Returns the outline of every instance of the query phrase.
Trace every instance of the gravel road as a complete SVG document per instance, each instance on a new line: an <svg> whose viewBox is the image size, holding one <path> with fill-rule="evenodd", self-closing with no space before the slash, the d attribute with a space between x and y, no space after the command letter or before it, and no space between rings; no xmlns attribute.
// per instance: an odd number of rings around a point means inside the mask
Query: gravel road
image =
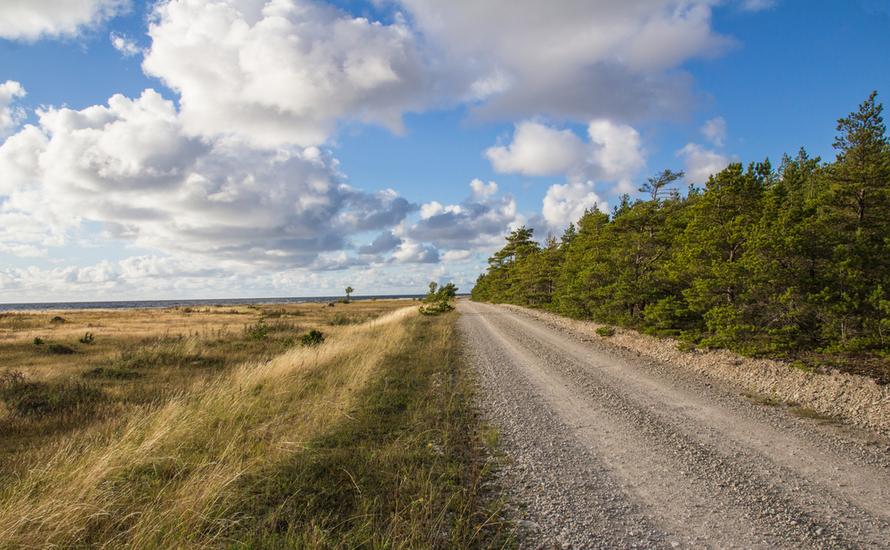
<svg viewBox="0 0 890 550"><path fill-rule="evenodd" d="M605 339L593 339L551 326L513 309L461 300L458 325L469 362L478 370L483 412L498 429L506 459L499 482L508 492L523 547L610 548L890 548L890 444L883 437L839 424L793 416L783 407L768 406L740 395L740 390L610 347Z"/></svg>

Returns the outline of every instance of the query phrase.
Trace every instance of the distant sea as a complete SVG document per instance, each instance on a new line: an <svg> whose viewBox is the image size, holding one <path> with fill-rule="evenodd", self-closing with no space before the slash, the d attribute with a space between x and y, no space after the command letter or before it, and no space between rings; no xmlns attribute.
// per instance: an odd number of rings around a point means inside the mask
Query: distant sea
<svg viewBox="0 0 890 550"><path fill-rule="evenodd" d="M345 297L341 296L311 297L242 298L207 299L112 301L78 302L13 303L7 304L0 304L0 311L45 310L95 309L159 308L206 306L220 305L225 306L252 304L270 304L319 303L335 301ZM404 295L387 295L353 296L351 300L398 299L408 299L419 298L423 296L418 294L406 294Z"/></svg>

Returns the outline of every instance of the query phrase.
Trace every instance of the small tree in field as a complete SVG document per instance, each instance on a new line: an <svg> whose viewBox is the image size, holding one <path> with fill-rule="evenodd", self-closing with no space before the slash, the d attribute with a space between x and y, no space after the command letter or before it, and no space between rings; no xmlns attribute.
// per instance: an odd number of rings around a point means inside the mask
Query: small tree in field
<svg viewBox="0 0 890 550"><path fill-rule="evenodd" d="M424 303L420 308L420 312L427 315L434 315L455 309L450 303L456 296L458 288L451 282L441 286L434 282L429 283L429 291L423 301Z"/></svg>
<svg viewBox="0 0 890 550"><path fill-rule="evenodd" d="M350 300L350 296L354 291L354 289L350 286L349 286L345 288L346 298L346 302L349 302Z"/></svg>

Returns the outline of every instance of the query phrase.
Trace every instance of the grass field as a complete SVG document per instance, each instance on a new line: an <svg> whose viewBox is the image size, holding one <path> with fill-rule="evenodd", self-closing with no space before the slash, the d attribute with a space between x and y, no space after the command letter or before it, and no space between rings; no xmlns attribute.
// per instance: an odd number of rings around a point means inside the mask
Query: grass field
<svg viewBox="0 0 890 550"><path fill-rule="evenodd" d="M7 314L0 318L0 359L6 367L0 384L3 467L0 482L0 546L221 547L490 547L509 543L492 499L478 490L490 466L472 401L472 386L459 360L453 335L454 313L423 317L407 302L381 300L329 306L316 304L219 308ZM301 345L302 336L314 329L325 334L321 345Z"/></svg>

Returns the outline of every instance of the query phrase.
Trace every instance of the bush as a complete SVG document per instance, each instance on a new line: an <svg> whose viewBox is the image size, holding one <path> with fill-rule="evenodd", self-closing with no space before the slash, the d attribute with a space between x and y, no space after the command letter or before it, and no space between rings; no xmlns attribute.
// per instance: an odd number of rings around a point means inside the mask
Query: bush
<svg viewBox="0 0 890 550"><path fill-rule="evenodd" d="M66 322L66 321L63 317L59 316L54 316L51 320L50 322L54 324L62 324Z"/></svg>
<svg viewBox="0 0 890 550"><path fill-rule="evenodd" d="M441 301L437 302L424 304L419 307L419 312L424 315L437 315L451 311L455 308L446 301Z"/></svg>
<svg viewBox="0 0 890 550"><path fill-rule="evenodd" d="M77 352L72 348L63 344L52 343L48 345L47 350L49 353L57 355L69 355Z"/></svg>
<svg viewBox="0 0 890 550"><path fill-rule="evenodd" d="M615 333L615 329L610 326L603 326L596 329L596 334L602 337L612 337Z"/></svg>
<svg viewBox="0 0 890 550"><path fill-rule="evenodd" d="M263 319L261 319L254 324L246 326L244 330L244 337L250 340L263 340L268 336L270 329Z"/></svg>
<svg viewBox="0 0 890 550"><path fill-rule="evenodd" d="M93 333L89 332L87 332L84 336L79 339L79 342L83 344L89 345L94 343L94 338Z"/></svg>
<svg viewBox="0 0 890 550"><path fill-rule="evenodd" d="M677 350L686 353L695 351L696 347L694 343L686 340L680 340L676 346Z"/></svg>
<svg viewBox="0 0 890 550"><path fill-rule="evenodd" d="M309 332L301 337L300 341L302 346L307 347L315 346L319 345L323 343L325 339L323 334L321 331L313 329Z"/></svg>
<svg viewBox="0 0 890 550"><path fill-rule="evenodd" d="M39 337L35 337L33 340L33 344L36 346L39 346L43 344L44 343L43 339Z"/></svg>

